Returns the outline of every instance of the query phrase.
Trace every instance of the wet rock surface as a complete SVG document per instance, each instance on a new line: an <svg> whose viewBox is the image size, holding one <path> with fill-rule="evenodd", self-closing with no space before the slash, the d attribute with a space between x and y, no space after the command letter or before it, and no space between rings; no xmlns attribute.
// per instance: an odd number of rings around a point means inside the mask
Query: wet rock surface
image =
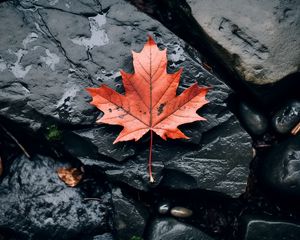
<svg viewBox="0 0 300 240"><path fill-rule="evenodd" d="M260 135L266 132L268 125L268 121L266 117L260 112L256 111L253 107L248 104L244 102L241 102L239 106L239 113L244 124L247 130L251 133L255 135Z"/></svg>
<svg viewBox="0 0 300 240"><path fill-rule="evenodd" d="M36 156L29 160L24 155L15 159L6 175L4 175L0 186L0 223L1 229L15 232L19 239L39 239L43 238L52 239L77 239L84 236L93 236L104 232L111 231L108 221L108 214L109 204L107 200L110 197L104 191L99 197L102 201L84 201L84 192L79 188L71 188L66 186L58 177L56 173L57 168L64 165L48 157L40 156Z"/></svg>
<svg viewBox="0 0 300 240"><path fill-rule="evenodd" d="M0 114L18 123L22 123L32 130L42 130L54 123L64 130L64 145L69 152L87 165L95 165L101 168L111 180L120 181L140 190L149 190L147 173L148 143L145 138L138 146L138 150L130 143L112 145L113 139L120 131L109 126L84 128L84 126L92 126L100 112L88 104L90 98L84 88L97 86L103 83L119 91L123 92L119 70L132 71L130 50L139 51L146 40L146 33L153 35L160 47L168 47L169 71L174 71L184 67L179 93L196 81L201 85L213 86L207 97L210 103L198 112L208 121L181 127L191 139L187 141L174 141L164 142L155 138L154 153L154 166L157 185L164 179L164 184L174 188L184 189L203 188L215 191L220 191L236 198L245 191L249 164L251 160L251 138L241 127L238 121L226 104L226 100L231 92L230 88L201 66L200 54L157 22L124 1L103 1L99 4L88 2L82 5L90 6L90 13L78 14L75 9L79 6L70 4L66 9L60 4L50 7L44 2L21 1L17 8L6 3L2 10L3 16L16 18L16 27L21 27L25 20L33 24L28 23L19 37L19 31L9 36L17 39L9 47L21 52L19 65L23 75L14 74L14 68L7 67L12 54L4 48L1 52L3 66L2 73L8 76L2 82L5 92ZM24 83L27 87L22 87L22 96L15 98L16 86ZM81 128L73 132L76 136L72 135L69 128ZM9 39L3 39L3 45L8 45ZM36 61L37 54L41 54L40 58ZM118 163L126 159L126 163Z"/></svg>
<svg viewBox="0 0 300 240"><path fill-rule="evenodd" d="M298 13L300 10L300 4L296 1L291 1L287 2L279 1L223 1L216 5L215 1L210 1L186 0L191 9L191 14L208 37L215 52L225 60L224 63L247 81L259 84L273 83L280 80L285 77L298 71L300 51L299 42L299 30L300 18Z"/></svg>
<svg viewBox="0 0 300 240"><path fill-rule="evenodd" d="M300 101L290 101L290 102L284 105L281 109L276 112L272 119L272 123L274 128L278 133L285 134L289 132L293 129L293 127L297 125L298 122L300 122Z"/></svg>
<svg viewBox="0 0 300 240"><path fill-rule="evenodd" d="M157 219L152 222L150 228L149 240L211 240L214 238L212 238L198 229L186 224L177 221L177 220L170 218L163 218L161 219Z"/></svg>
<svg viewBox="0 0 300 240"><path fill-rule="evenodd" d="M112 193L113 215L114 227L117 232L118 239L131 239L133 236L141 238L143 236L145 228L149 215L145 207L131 199L129 199L122 194L121 189L112 189Z"/></svg>
<svg viewBox="0 0 300 240"><path fill-rule="evenodd" d="M300 173L299 175L300 167L300 135L297 135L288 139L280 144L274 145L273 147L267 155L261 162L260 175L260 184L264 185L266 189L274 194L283 193L277 197L279 198L300 197Z"/></svg>
<svg viewBox="0 0 300 240"><path fill-rule="evenodd" d="M296 240L299 238L300 230L300 225L296 223L291 222L284 220L273 219L268 218L250 217L249 215L245 221L245 232L243 235L243 239L248 240L255 240L259 239L270 240L285 240L287 239L292 240Z"/></svg>
<svg viewBox="0 0 300 240"><path fill-rule="evenodd" d="M148 10L144 1L102 0L71 1L67 0L1 1L0 11L0 153L2 168L0 179L0 240L31 239L91 239L96 240L203 239L236 240L252 238L267 229L271 238L276 221L278 236L288 237L298 231L299 207L299 135L293 136L287 134L299 121L298 111L299 95L290 93L299 89L292 86L279 88L284 100L268 85L264 85L266 95L260 94L269 99L276 99L269 108L262 104L262 98L246 93L241 79L260 84L278 81L286 76L295 79L298 73L293 74L298 54L298 32L295 1L259 2L236 3L234 8L227 8L228 1L224 1L218 5L203 1L147 1ZM160 48L167 48L168 62L168 72L173 72L182 67L183 73L179 87L178 95L196 81L199 85L212 87L207 96L210 102L197 112L208 120L184 125L179 128L191 139L164 141L156 136L153 145L153 169L156 182L150 185L148 175L149 135L144 136L139 142L112 144L122 128L115 126L94 124L104 114L89 104L91 98L84 89L105 84L121 93L124 91L119 70L133 72L131 50L141 51L148 34L152 35ZM74 188L69 187L58 178L56 169L65 166L81 169L83 176L79 184ZM242 223L241 216L246 213L255 216L266 212L272 219L253 217ZM240 226L248 227L247 235L238 235ZM230 69L230 74L217 70L221 64ZM173 32L164 27L171 23ZM199 23L205 32L199 33ZM27 152L32 158L23 157ZM221 28L215 28L219 21ZM283 38L288 44L282 45ZM174 19L174 11L179 18ZM272 37L268 33L274 29ZM209 52L204 49L215 49ZM267 124L272 123L273 129ZM198 9L201 2L203 7Z"/></svg>

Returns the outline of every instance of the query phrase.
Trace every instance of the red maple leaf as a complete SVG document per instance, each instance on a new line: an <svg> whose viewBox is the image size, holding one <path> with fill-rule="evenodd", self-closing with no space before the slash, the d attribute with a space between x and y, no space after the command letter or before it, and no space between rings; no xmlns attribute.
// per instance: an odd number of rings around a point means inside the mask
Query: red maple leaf
<svg viewBox="0 0 300 240"><path fill-rule="evenodd" d="M153 39L149 36L148 40L144 47L140 53L132 52L133 56L134 74L128 73L121 70L122 79L125 90L125 94L123 95L104 85L98 88L87 88L93 99L90 103L103 111L105 115L96 122L116 125L120 125L124 127L114 142L133 140L137 141L150 130L150 137L149 166L150 183L154 181L151 170L153 133L154 132L165 140L169 138L175 139L180 138L189 138L176 127L182 124L206 119L198 115L196 112L200 107L209 102L204 98L209 88L205 87L199 87L197 83L194 84L177 96L176 93L182 71L182 69L172 74L167 73L167 60L166 49L162 50L159 49Z"/></svg>

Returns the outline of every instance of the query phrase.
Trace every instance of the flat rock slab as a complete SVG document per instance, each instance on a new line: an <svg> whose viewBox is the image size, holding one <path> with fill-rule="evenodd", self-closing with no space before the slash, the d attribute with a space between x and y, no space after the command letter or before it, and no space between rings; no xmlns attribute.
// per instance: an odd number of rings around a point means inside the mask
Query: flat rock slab
<svg viewBox="0 0 300 240"><path fill-rule="evenodd" d="M246 227L243 240L255 240L259 239L270 240L298 240L300 235L300 225L296 223L276 219L276 220L269 219L256 217L250 217L248 216L244 227Z"/></svg>
<svg viewBox="0 0 300 240"><path fill-rule="evenodd" d="M15 159L0 184L0 228L5 230L12 231L18 236L18 239L73 239L80 236L88 238L104 232L110 231L108 220L108 204L104 195L102 201L83 201L83 194L80 189L68 187L58 177L56 170L64 165L50 158L41 156L36 156L30 160L23 156Z"/></svg>
<svg viewBox="0 0 300 240"><path fill-rule="evenodd" d="M62 0L50 2L46 1L20 1L16 7L10 3L1 3L0 15L7 23L1 25L0 32L2 37L0 41L0 69L2 76L0 80L0 114L32 131L42 130L54 124L59 126L64 133L63 142L66 149L85 164L99 167L111 180L125 183L140 190L148 190L153 186L149 185L147 167L149 142L146 135L138 144L129 143L112 145L110 141L117 136L120 130L110 126L95 127L94 122L103 114L88 103L91 99L85 90L86 87L95 87L104 83L120 92L123 91L119 70L132 71L132 63L131 50L140 51L147 38L147 34L152 35L161 48L167 47L169 64L167 71L171 72L183 67L184 69L178 93L190 86L196 81L201 85L212 86L212 90L208 93L207 97L210 103L199 110L199 114L207 119L207 121L182 126L182 130L191 138L187 141L164 141L154 138L154 170L157 184L162 183L176 189L205 189L221 192L233 197L237 197L244 192L249 171L248 167L252 158L251 139L227 107L226 100L231 92L228 86L202 67L199 53L156 21L145 14L140 12L128 2L120 0L95 2L91 1L71 3ZM13 26L8 28L10 22L14 22ZM72 132L68 129L78 129Z"/></svg>
<svg viewBox="0 0 300 240"><path fill-rule="evenodd" d="M300 57L300 6L299 1L295 0L290 1L246 0L228 0L220 1L198 0L186 0L191 9L191 15L198 23L210 40L213 47L217 55L221 57L228 66L244 79L249 82L260 84L274 83L289 75L299 71Z"/></svg>

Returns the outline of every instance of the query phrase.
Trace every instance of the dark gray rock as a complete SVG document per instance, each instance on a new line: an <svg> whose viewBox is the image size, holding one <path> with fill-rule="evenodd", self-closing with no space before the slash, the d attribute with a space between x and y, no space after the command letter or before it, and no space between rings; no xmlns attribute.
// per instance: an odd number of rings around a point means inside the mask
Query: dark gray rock
<svg viewBox="0 0 300 240"><path fill-rule="evenodd" d="M157 41L168 48L169 68L170 72L183 66L184 70L179 92L188 87L196 80L201 85L210 85L214 88L208 93L209 105L199 110L199 114L207 118L206 122L196 123L181 127L192 140L188 141L172 141L164 142L155 137L153 150L154 166L154 172L157 185L164 177L164 184L174 188L204 188L216 191L221 191L232 196L238 196L244 191L248 174L248 166L251 159L251 141L249 136L240 126L237 120L227 107L225 101L230 93L229 88L201 66L200 57L197 52L160 25L160 24L141 13L136 11L134 7L118 2L113 5L107 14L109 17L105 26L110 29L117 23L119 32L114 35L114 44L126 42L131 42L133 38L141 43L138 48L132 45L133 49L139 51L144 40L137 28L153 31ZM103 169L110 179L124 182L141 190L147 190L151 187L148 183L147 165L148 155L148 142L145 137L138 146L139 150L134 157L130 157L122 165L107 161L100 161L88 157L80 158L84 164L96 165ZM127 27L121 25L116 21L124 18L123 14L131 17L126 18L127 24L131 23L135 24L133 33L127 31ZM103 50L103 56L109 56L112 54ZM129 53L122 50L121 55L129 56ZM205 159L201 157L202 151L206 153ZM114 47L115 50L122 47ZM175 175L175 179L171 176Z"/></svg>
<svg viewBox="0 0 300 240"><path fill-rule="evenodd" d="M274 115L272 119L272 123L274 128L278 133L285 134L291 131L295 125L299 122L300 122L300 101L295 100L290 102L285 105Z"/></svg>
<svg viewBox="0 0 300 240"><path fill-rule="evenodd" d="M86 129L79 130L73 132L80 138L79 143L84 141L81 139L86 140L85 142L89 143L97 148L99 154L112 158L117 161L122 161L127 158L135 155L135 144L132 142L121 142L116 144L112 144L116 138L116 132L106 126L100 126L102 127ZM69 143L75 135L71 135L65 139L65 143Z"/></svg>
<svg viewBox="0 0 300 240"><path fill-rule="evenodd" d="M278 196L278 198L288 198L292 196L300 197L300 135L291 137L287 140L279 144L274 145L267 156L261 161L260 174L260 184L270 191ZM293 197L290 199L293 200Z"/></svg>
<svg viewBox="0 0 300 240"><path fill-rule="evenodd" d="M148 231L149 233L148 239L151 240L213 240L213 238L204 233L200 230L192 226L179 222L174 219L170 218L164 218L162 219L155 219L151 224Z"/></svg>
<svg viewBox="0 0 300 240"><path fill-rule="evenodd" d="M249 132L255 135L260 135L266 132L268 125L268 120L263 114L256 110L251 106L243 102L242 101L239 105L239 113L242 120L245 126Z"/></svg>
<svg viewBox="0 0 300 240"><path fill-rule="evenodd" d="M244 220L244 224L243 237L244 240L256 240L260 239L267 240L298 240L300 235L300 225L296 223L289 222L284 220L256 217L247 216L247 220Z"/></svg>
<svg viewBox="0 0 300 240"><path fill-rule="evenodd" d="M34 130L38 130L44 128L52 122L57 121L62 124L68 124L72 125L83 124L88 124L93 123L97 115L93 114L93 108L86 102L89 98L83 88L90 85L89 75L86 69L77 65L66 56L64 49L60 47L60 43L56 41L52 33L50 33L41 16L39 10L31 11L33 9L23 10L14 6L10 3L2 3L0 7L0 17L2 20L0 31L2 37L0 41L0 69L1 75L0 86L1 90L0 99L0 115L22 124L29 129ZM10 26L12 20L14 24Z"/></svg>
<svg viewBox="0 0 300 240"><path fill-rule="evenodd" d="M194 149L187 149L187 147L177 148L171 149L173 156L169 155L168 158L164 158L165 152L161 151L158 159L164 159L164 166L166 170L162 184L174 189L191 189L200 188L214 191L218 191L229 195L233 197L237 197L245 190L249 163L252 156L250 149L251 144L248 137L241 128L234 116L218 127L213 129L203 137L202 144Z"/></svg>
<svg viewBox="0 0 300 240"><path fill-rule="evenodd" d="M191 13L187 12L188 17L193 17L198 23L200 27L197 31L205 38L203 35L207 35L211 45L216 54L223 59L224 63L244 79L249 82L260 84L273 83L289 75L299 71L300 55L300 42L299 38L300 32L300 5L298 0L284 1L253 0L251 1L229 0L221 1L216 4L216 1L198 0L186 0L191 9ZM205 34L201 34L203 30Z"/></svg>
<svg viewBox="0 0 300 240"><path fill-rule="evenodd" d="M119 70L132 71L131 50L140 51L147 38L147 33L152 35L160 47L168 47L169 72L184 68L179 92L188 87L196 81L201 85L209 85L213 87L207 97L210 103L198 111L207 121L181 126L181 128L191 139L165 142L155 138L154 151L154 171L157 185L163 180L165 185L175 188L193 189L202 188L214 191L219 191L234 197L238 196L244 191L249 171L248 166L251 159L251 139L228 108L225 102L232 90L215 76L202 67L199 53L157 22L124 0L105 0L100 3L91 0L71 4L67 1L52 2L23 0L16 8L11 2L1 4L0 15L6 22L0 26L1 39L0 44L0 69L2 76L0 80L0 116L4 116L17 123L21 123L27 129L34 130L45 129L54 122L59 125L64 133L63 143L66 149L85 164L99 167L111 181L122 182L142 190L148 190L154 185L149 185L147 169L148 153L148 145L147 136L138 143L130 144L113 145L109 142L118 135L119 130L107 125L97 128L93 125L101 113L89 104L90 98L85 90L86 87L96 87L103 83L121 92L123 91ZM9 35L7 28L14 21L14 26L9 29Z"/></svg>
<svg viewBox="0 0 300 240"><path fill-rule="evenodd" d="M133 200L126 197L122 194L121 189L113 189L112 192L113 216L114 227L117 233L118 239L130 239L134 236L139 237L143 236L144 231L149 215L146 209L139 203Z"/></svg>
<svg viewBox="0 0 300 240"><path fill-rule="evenodd" d="M108 223L108 214L107 210L109 206L104 194L100 201L83 201L84 196L80 189L67 187L65 183L60 180L56 172L57 168L64 165L50 158L41 156L37 156L30 160L23 156L15 159L7 173L0 184L0 228L10 230L23 237L17 239L73 239L82 236L89 237L110 230Z"/></svg>

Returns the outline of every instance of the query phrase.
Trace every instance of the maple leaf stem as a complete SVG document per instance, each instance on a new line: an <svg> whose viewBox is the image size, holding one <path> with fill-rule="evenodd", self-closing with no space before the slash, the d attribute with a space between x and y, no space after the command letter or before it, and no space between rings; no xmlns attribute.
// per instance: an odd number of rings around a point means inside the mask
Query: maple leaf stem
<svg viewBox="0 0 300 240"><path fill-rule="evenodd" d="M153 183L155 181L152 174L152 155L153 139L153 132L154 131L150 130L150 141L149 154L149 158L148 162L149 172L150 182Z"/></svg>

